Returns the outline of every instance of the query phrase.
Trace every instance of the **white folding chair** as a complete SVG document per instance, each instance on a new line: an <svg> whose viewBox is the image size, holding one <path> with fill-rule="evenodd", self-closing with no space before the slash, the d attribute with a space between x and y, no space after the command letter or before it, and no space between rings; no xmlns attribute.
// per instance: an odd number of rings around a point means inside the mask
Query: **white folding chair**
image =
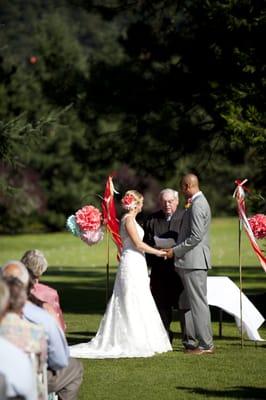
<svg viewBox="0 0 266 400"><path fill-rule="evenodd" d="M39 357L35 353L31 353L29 354L30 358L31 362L32 362L33 372L36 377L36 381L38 396L39 399L46 400L48 399L48 395L47 374L47 366L45 362L44 364L41 371L39 371Z"/></svg>

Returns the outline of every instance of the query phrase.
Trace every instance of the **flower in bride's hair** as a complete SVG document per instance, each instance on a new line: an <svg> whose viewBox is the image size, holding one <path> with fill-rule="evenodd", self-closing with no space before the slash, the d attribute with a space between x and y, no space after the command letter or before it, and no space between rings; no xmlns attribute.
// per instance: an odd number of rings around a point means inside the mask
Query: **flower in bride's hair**
<svg viewBox="0 0 266 400"><path fill-rule="evenodd" d="M102 215L100 211L96 208L94 206L88 205L82 208L75 213L76 222L78 225L81 231L95 231L99 229L101 225L102 219Z"/></svg>
<svg viewBox="0 0 266 400"><path fill-rule="evenodd" d="M68 230L75 236L79 237L81 233L81 232L78 225L77 226L75 215L70 215L72 216L68 217L66 224Z"/></svg>
<svg viewBox="0 0 266 400"><path fill-rule="evenodd" d="M127 210L133 209L137 204L137 202L135 198L132 194L127 194L122 198L121 203L123 208Z"/></svg>

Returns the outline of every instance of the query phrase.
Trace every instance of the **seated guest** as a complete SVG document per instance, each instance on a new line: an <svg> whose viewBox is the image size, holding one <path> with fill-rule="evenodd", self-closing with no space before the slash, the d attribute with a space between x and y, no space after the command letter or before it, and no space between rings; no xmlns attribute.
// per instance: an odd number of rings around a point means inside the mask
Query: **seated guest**
<svg viewBox="0 0 266 400"><path fill-rule="evenodd" d="M26 267L33 276L35 280L33 288L31 290L31 294L42 302L41 306L54 315L62 329L65 331L66 327L64 320L62 311L60 305L58 292L53 288L47 285L40 283L39 280L41 276L48 268L48 264L46 259L42 252L38 250L29 250L24 253L21 259L21 261Z"/></svg>
<svg viewBox="0 0 266 400"><path fill-rule="evenodd" d="M83 370L81 362L73 358L69 358L69 351L67 342L64 333L50 314L45 310L37 306L28 300L23 309L23 316L28 320L37 324L41 324L44 328L48 342L48 357L47 361L48 365L47 375L48 387L48 392L55 392L59 396L60 400L73 400L77 398L79 389L83 376ZM8 261L2 268L2 276L16 276L24 284L25 288L29 289L29 273L23 264L18 261Z"/></svg>
<svg viewBox="0 0 266 400"><path fill-rule="evenodd" d="M7 399L6 395L7 396L6 380L4 375L0 372L0 398L1 400L5 400Z"/></svg>
<svg viewBox="0 0 266 400"><path fill-rule="evenodd" d="M26 320L22 319L23 308L27 300L27 294L25 288L22 283L18 278L9 277L7 278L3 278L9 288L10 296L9 306L0 326L0 335L10 341L15 345L27 353L34 353L39 356L41 364L41 371L43 365L46 361L47 355L47 345L45 332L42 326L39 326Z"/></svg>
<svg viewBox="0 0 266 400"><path fill-rule="evenodd" d="M26 400L37 400L36 380L34 375L33 370L32 364L29 357L20 349L4 338L0 336L0 357L1 361L0 366L0 372L5 376L6 388L6 392L7 398L11 398L19 396Z"/></svg>
<svg viewBox="0 0 266 400"><path fill-rule="evenodd" d="M38 393L38 398L45 400L46 387L44 388L43 383L39 378L39 374L42 374L46 366L47 350L47 345L46 336L43 327L22 319L22 311L27 298L27 294L24 286L18 278L10 277L3 278L9 288L10 296L9 304L5 315L2 320L0 328L0 335L32 357L34 354L36 365L36 381Z"/></svg>
<svg viewBox="0 0 266 400"><path fill-rule="evenodd" d="M24 352L7 340L0 336L0 373L4 379L5 386L0 388L5 391L4 393L0 392L0 396L1 400L7 398L16 397L20 397L26 400L36 400L37 396L36 387L36 383L33 372L32 365L28 356ZM9 293L7 285L0 279L0 327L1 325L1 321L5 314L9 303Z"/></svg>

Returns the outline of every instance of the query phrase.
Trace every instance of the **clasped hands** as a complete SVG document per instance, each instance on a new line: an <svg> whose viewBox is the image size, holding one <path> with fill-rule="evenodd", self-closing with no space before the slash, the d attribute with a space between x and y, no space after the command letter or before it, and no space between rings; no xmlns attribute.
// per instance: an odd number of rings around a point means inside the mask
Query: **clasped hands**
<svg viewBox="0 0 266 400"><path fill-rule="evenodd" d="M168 259L173 258L174 254L173 248L168 248L166 249L161 249L162 253L163 251L162 258L163 256L165 260Z"/></svg>

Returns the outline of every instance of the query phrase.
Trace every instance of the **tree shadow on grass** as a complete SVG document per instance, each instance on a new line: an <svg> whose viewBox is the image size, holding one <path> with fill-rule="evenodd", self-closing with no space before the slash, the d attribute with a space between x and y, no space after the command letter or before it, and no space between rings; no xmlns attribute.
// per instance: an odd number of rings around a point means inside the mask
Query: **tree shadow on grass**
<svg viewBox="0 0 266 400"><path fill-rule="evenodd" d="M54 268L48 270L42 278L41 282L45 283L54 288L58 291L63 312L67 313L90 314L101 314L104 312L106 305L106 275L104 270L88 270L88 268L63 267L59 268L54 267ZM109 279L109 298L112 292L113 283L115 274L110 272Z"/></svg>
<svg viewBox="0 0 266 400"><path fill-rule="evenodd" d="M266 397L266 388L260 388L248 386L239 386L226 389L218 390L210 389L206 389L198 387L193 388L185 387L180 386L175 388L179 391L186 391L193 394L197 395L201 395L205 398L206 397L211 397L233 398L246 399L250 400L257 399L264 400Z"/></svg>
<svg viewBox="0 0 266 400"><path fill-rule="evenodd" d="M98 314L103 315L106 308L106 269L104 266L94 267L63 267L53 267L49 268L42 278L41 281L56 289L59 293L61 305L64 313L88 315ZM97 332L81 331L79 332L71 332L67 333L67 337L70 344L74 344L89 341ZM220 318L220 309L216 307L211 307L212 321L217 323ZM109 276L109 299L112 293L113 285L115 277L114 269ZM224 312L222 313L223 322L234 322L234 317ZM265 297L260 296L261 308L265 309ZM235 336L222 336L222 339L235 340ZM178 312L174 313L174 321L179 321ZM179 333L175 333L175 338L181 342L181 337ZM219 339L218 336L214 339Z"/></svg>
<svg viewBox="0 0 266 400"><path fill-rule="evenodd" d="M263 278L265 274L261 267L257 266L244 266L242 269L242 281L244 286L244 290L245 294L256 293L262 293L266 291L265 285L265 281ZM209 276L223 277L229 277L238 287L240 282L239 271L239 266L214 266L211 270L207 271ZM249 288L245 289L245 286ZM254 285L254 288L251 287Z"/></svg>
<svg viewBox="0 0 266 400"><path fill-rule="evenodd" d="M104 312L106 305L106 266L90 267L78 267L72 266L52 267L52 265L43 276L41 281L53 287L59 292L62 307L65 313L73 313L96 314ZM257 267L250 266L245 268L245 282L248 284L256 282L256 288L244 292L255 306L261 313L266 318L265 310L266 296L264 281L261 282L261 286L258 287L258 279L256 280ZM230 267L215 267L210 272L210 276L228 276L238 285L239 274L238 267ZM110 271L109 278L109 298L112 292L113 284L115 277L115 272ZM212 321L220 321L219 310L212 306ZM232 321L233 317L224 312L223 315L223 321Z"/></svg>
<svg viewBox="0 0 266 400"><path fill-rule="evenodd" d="M94 286L92 287L85 283L83 284L61 283L58 289L59 294L62 308L65 313L90 314L101 314L105 311L106 305L106 292L103 281L101 286L97 287Z"/></svg>
<svg viewBox="0 0 266 400"><path fill-rule="evenodd" d="M55 267L51 266L45 273L42 277L42 280L46 280L44 279L48 277L58 276L62 276L66 278L70 278L71 277L75 278L79 277L84 278L95 278L100 277L102 278L106 276L106 266L82 267L71 266L69 267L63 266L59 267ZM111 271L110 272L110 276L115 276L115 272Z"/></svg>
<svg viewBox="0 0 266 400"><path fill-rule="evenodd" d="M69 345L74 345L76 344L89 342L96 334L96 332L94 331L80 331L78 332L71 332L66 334L67 341Z"/></svg>

